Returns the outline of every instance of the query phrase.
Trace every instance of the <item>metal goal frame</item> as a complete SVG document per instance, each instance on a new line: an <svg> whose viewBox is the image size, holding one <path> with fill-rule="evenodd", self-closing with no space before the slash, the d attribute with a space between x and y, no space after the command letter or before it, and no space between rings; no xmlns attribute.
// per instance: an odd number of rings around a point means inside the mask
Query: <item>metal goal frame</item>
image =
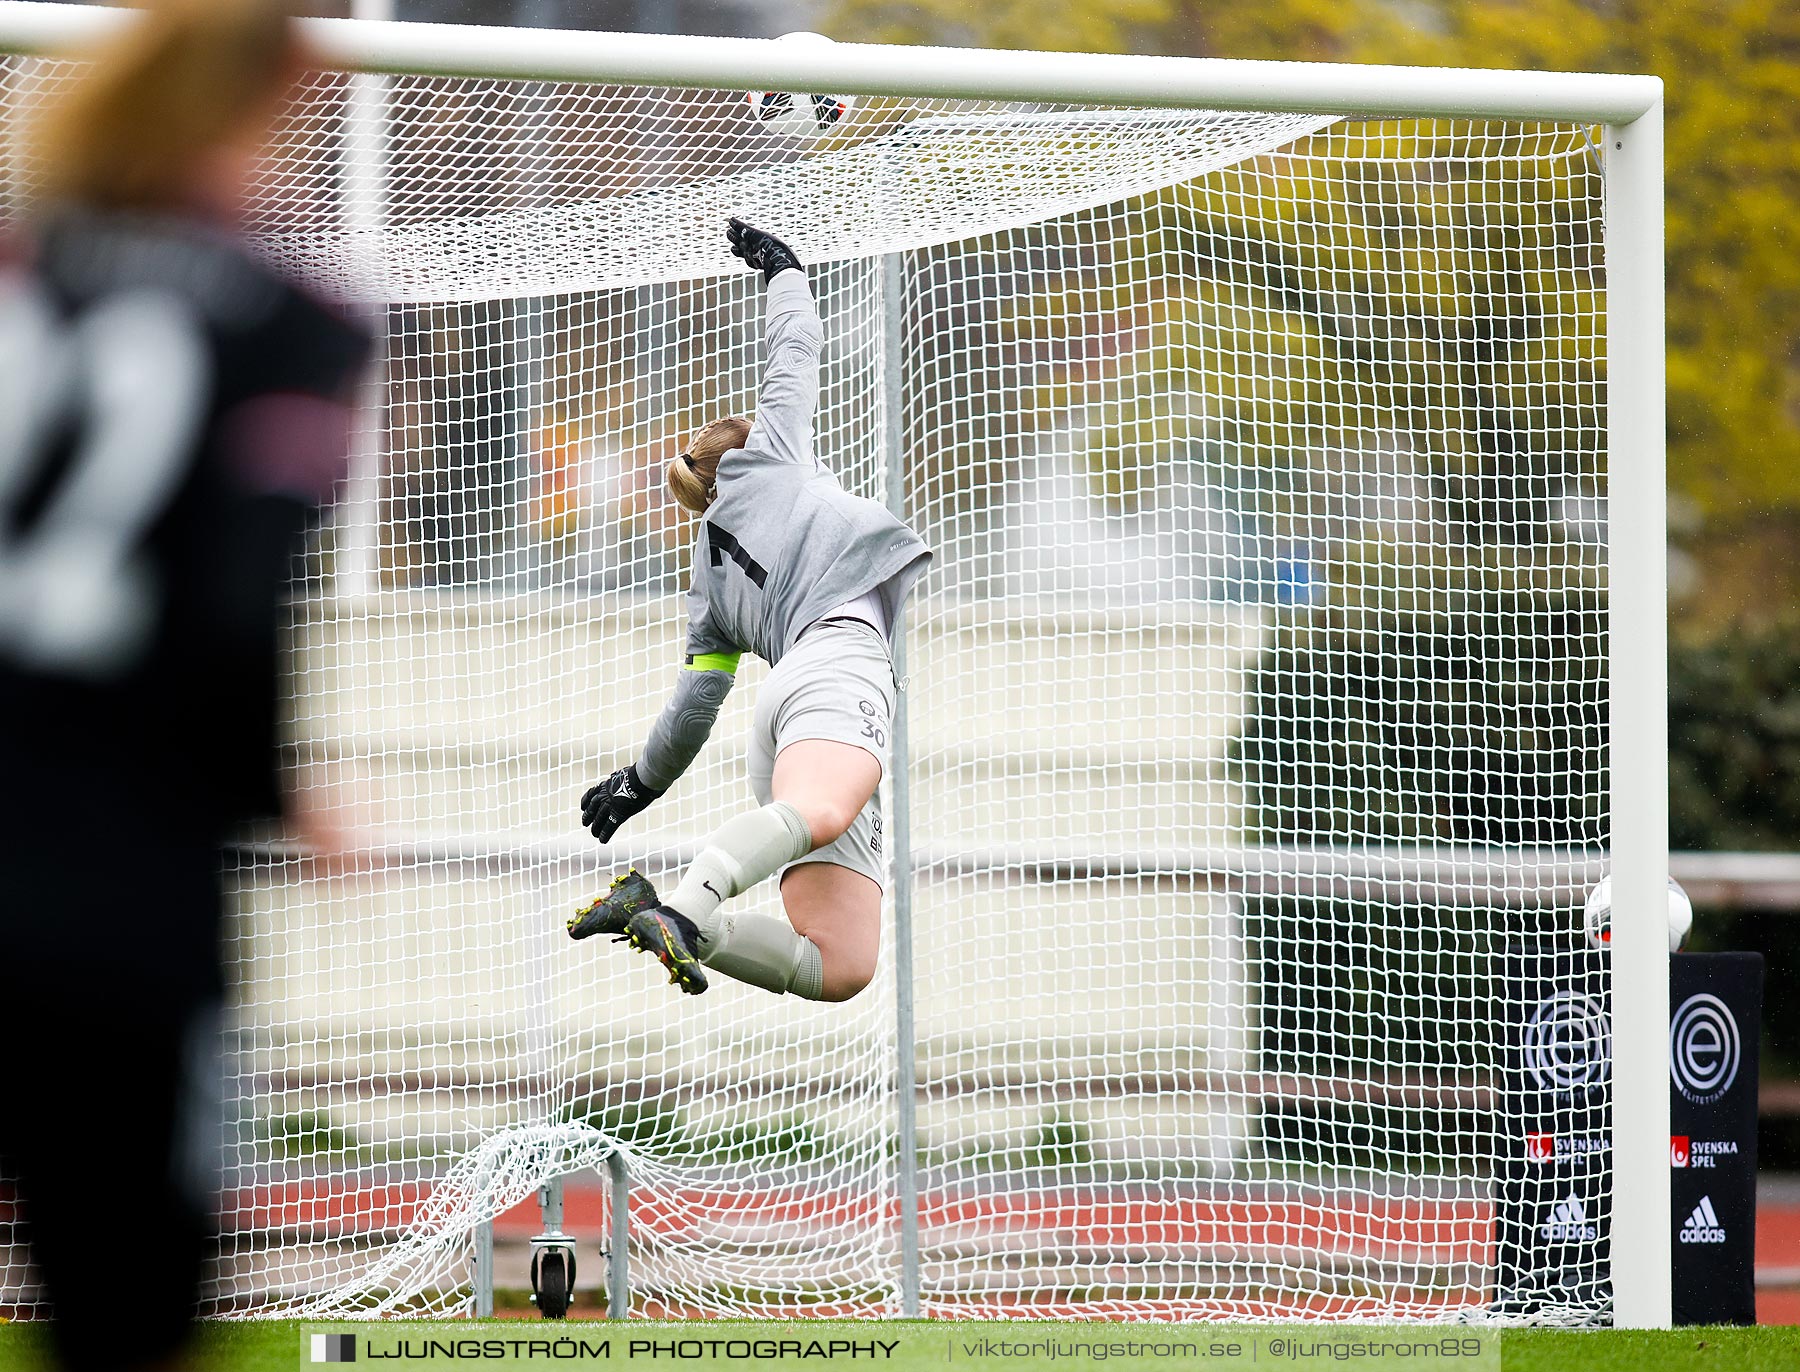
<svg viewBox="0 0 1800 1372"><path fill-rule="evenodd" d="M1589 123L1602 132L1605 196L1611 818L1615 906L1612 962L1614 1195L1632 1198L1613 1214L1611 1256L1615 1325L1666 1328L1670 1322L1670 1252L1667 948L1663 890L1667 873L1666 558L1662 81L1655 76L1396 67L835 44L828 49L770 41L339 20L308 20L307 38L329 67L355 72L621 83L696 88L756 87L819 92L1398 117L1483 117ZM9 0L0 4L0 51L26 55L64 54L132 19L128 11ZM900 869L896 895L898 974L904 988L910 971L908 871ZM899 1054L901 1109L909 1107L911 1054ZM917 1301L916 1229L907 1262L912 1305ZM910 1004L901 993L901 1042L910 1038ZM903 1206L911 1172L902 1154Z"/></svg>

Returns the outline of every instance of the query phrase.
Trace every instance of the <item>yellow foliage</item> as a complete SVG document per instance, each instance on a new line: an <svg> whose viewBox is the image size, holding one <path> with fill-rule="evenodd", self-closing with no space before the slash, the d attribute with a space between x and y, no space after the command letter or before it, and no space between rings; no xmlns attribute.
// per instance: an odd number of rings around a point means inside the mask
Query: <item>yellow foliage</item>
<svg viewBox="0 0 1800 1372"><path fill-rule="evenodd" d="M1129 50L1234 57L1655 73L1666 81L1670 485L1696 507L1726 521L1771 510L1800 514L1800 147L1800 7L1791 0L1360 0L989 0L837 0L825 23L839 39L1113 51ZM1330 250L1334 270L1353 270L1375 247L1350 237ZM1541 355L1518 365L1568 364L1568 342L1540 339ZM1111 422L1168 435L1166 415L1146 412L1141 425L1127 415ZM1130 460L1105 482L1116 493L1130 490ZM1455 311L1456 291L1430 301L1435 312ZM1257 209L1278 222L1283 207L1272 200Z"/></svg>
<svg viewBox="0 0 1800 1372"><path fill-rule="evenodd" d="M989 0L977 5L961 0L842 0L829 12L824 32L842 41L878 43L930 43L940 45L1066 51L1107 52L1130 50L1136 38L1153 33L1175 20L1180 7L1175 0L1072 0L1068 3L1042 0Z"/></svg>

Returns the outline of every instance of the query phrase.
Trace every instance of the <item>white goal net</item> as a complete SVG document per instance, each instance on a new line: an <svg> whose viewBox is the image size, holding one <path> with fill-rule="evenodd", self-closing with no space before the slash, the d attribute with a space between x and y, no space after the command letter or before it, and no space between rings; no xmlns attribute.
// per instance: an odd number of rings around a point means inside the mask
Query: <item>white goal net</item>
<svg viewBox="0 0 1800 1372"><path fill-rule="evenodd" d="M276 843L232 856L233 1097L215 1311L316 1316L466 1309L476 1226L619 1149L630 1168L633 1314L899 1314L904 1291L897 1082L903 1055L916 1069L919 1299L926 1315L1450 1319L1505 1304L1503 1193L1526 1186L1524 1233L1574 1319L1603 1309L1604 1242L1568 1216L1610 1211L1606 1173L1579 1195L1531 1191L1504 1097L1508 1025L1525 1015L1507 960L1520 942L1573 939L1581 885L1607 839L1602 182L1588 127L867 99L816 144L759 128L742 93L327 73L310 83L266 166L252 226L270 256L373 317L384 339L346 498L306 559L291 632L294 762L332 797L365 862L336 876ZM565 938L563 922L628 861L660 881L750 797L742 756L760 669L749 664L700 763L606 851L578 827L582 789L635 754L678 669L689 525L660 487L661 463L701 420L751 409L760 370L761 282L726 255L729 214L781 233L809 266L827 330L818 450L850 488L895 504L938 554L907 621L913 982L899 987L890 926L876 985L845 1006L814 1005L719 981L700 999L675 996L646 958ZM0 71L8 136L74 73L67 63L9 57ZM0 1226L0 1306L35 1301L17 1231ZM15 221L32 179L14 138L6 188ZM916 1042L897 1041L899 996L915 1002Z"/></svg>

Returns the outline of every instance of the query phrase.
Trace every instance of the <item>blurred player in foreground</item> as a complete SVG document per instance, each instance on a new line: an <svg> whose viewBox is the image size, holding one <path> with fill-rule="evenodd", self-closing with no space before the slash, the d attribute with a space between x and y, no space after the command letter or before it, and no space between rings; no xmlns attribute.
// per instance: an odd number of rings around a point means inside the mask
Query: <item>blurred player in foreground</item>
<svg viewBox="0 0 1800 1372"><path fill-rule="evenodd" d="M0 1103L0 1175L11 1177L54 1316L53 1343L69 1368L182 1367L215 1205L221 1156L221 843L237 825L279 809L277 615L303 531L345 467L352 383L369 351L363 331L275 275L246 250L238 225L256 158L306 62L288 13L268 0L151 0L35 129L36 206L28 225L0 249L0 777L0 1039L11 1048Z"/></svg>
<svg viewBox="0 0 1800 1372"><path fill-rule="evenodd" d="M686 668L636 764L616 771L583 798L583 821L602 842L671 787L697 756L731 687L742 652L753 652L774 666L759 692L748 766L758 806L721 826L665 899L634 869L568 925L575 939L610 933L657 957L683 992L706 989L706 968L775 992L828 1001L848 1000L870 982L876 965L884 868L878 791L896 697L890 642L906 597L931 556L921 540L879 503L849 495L813 452L822 329L806 274L786 243L734 219L727 233L733 253L764 274L768 288L766 369L754 420L729 416L704 425L666 471L670 489L682 506L702 516L692 554ZM725 910L722 904L779 870L787 920Z"/></svg>

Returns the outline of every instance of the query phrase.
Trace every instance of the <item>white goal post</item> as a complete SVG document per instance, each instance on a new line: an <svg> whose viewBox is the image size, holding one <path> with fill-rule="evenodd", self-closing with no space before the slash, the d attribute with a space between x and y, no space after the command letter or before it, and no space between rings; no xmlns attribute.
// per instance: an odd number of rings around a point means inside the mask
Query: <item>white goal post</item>
<svg viewBox="0 0 1800 1372"><path fill-rule="evenodd" d="M1190 124L1158 123L1163 117L1146 115L1128 135L1121 135L1115 144L1097 118L1074 124L1056 159L1045 159L1044 168L1019 173L1021 182L1045 183L1079 158L1111 156L1120 170L1109 173L1116 190L1070 190L1066 201L1047 196L1045 206L1029 211L1018 207L958 220L940 235L942 240L999 240L1059 216L1103 212L1095 206L1125 205L1113 214L1106 231L1126 240L1133 233L1151 231L1139 199L1176 185L1201 185L1205 178L1237 176L1237 163L1224 156L1205 164L1182 160L1189 155L1182 139L1198 138L1204 112L1250 112L1258 115L1317 115L1323 118L1305 128L1270 122L1264 131L1246 139L1241 159L1263 158L1265 165L1292 142L1326 127L1332 118L1350 119L1376 131L1368 134L1368 165L1391 155L1381 138L1403 141L1405 135L1380 133L1383 121L1447 120L1474 121L1459 126L1471 144L1491 142L1495 161L1504 161L1535 136L1540 125L1590 130L1597 142L1597 172L1603 191L1603 255L1600 264L1582 264L1599 284L1595 288L1604 311L1603 347L1596 340L1598 359L1592 396L1604 412L1592 422L1602 446L1599 495L1604 526L1604 660L1597 669L1607 686L1607 709L1603 729L1611 731L1605 759L1594 765L1593 776L1606 775L1610 801L1594 832L1606 836L1616 896L1612 957L1612 1196L1630 1198L1611 1210L1610 1287L1612 1321L1622 1327L1666 1327L1670 1323L1671 1216L1667 1151L1668 1101L1668 1009L1664 989L1668 978L1663 886L1668 871L1665 587L1665 491L1664 492L1663 147L1662 146L1662 83L1655 77L1244 62L1135 56L1028 53L885 47L840 43L828 48L754 41L330 20L307 21L313 47L338 71L406 82L414 78L466 78L480 82L520 82L516 111L522 133L507 166L532 162L532 180L524 191L509 185L506 212L539 214L514 236L498 241L510 251L527 252L535 234L575 234L590 220L567 222L559 215L587 213L578 197L553 194L565 182L593 174L605 150L573 171L529 140L546 129L570 130L591 114L597 122L610 101L624 101L617 89L655 88L667 92L741 91L747 88L861 95L898 109L910 101L944 116L944 139L985 137L976 126L987 108L1050 107L1052 116L1099 109L1120 120L1135 111L1167 111L1170 121L1193 115ZM528 812L536 823L535 781L521 780L528 765L563 771L569 780L592 763L592 757L569 758L566 740L521 743L516 755L505 751L489 738L457 737L457 722L491 705L495 718L510 711L515 722L545 707L547 700L558 708L638 713L665 677L660 672L672 652L670 596L621 590L606 578L609 570L637 558L636 566L657 562L665 556L660 515L643 513L645 497L627 505L642 517L641 527L634 525L628 550L601 568L591 585L604 583L604 609L584 610L566 593L573 581L557 582L543 567L550 565L545 559L566 556L545 544L529 567L511 552L505 574L480 573L483 589L478 594L466 588L475 581L425 580L407 584L401 554L395 551L386 573L396 579L389 589L378 593L351 588L344 602L354 610L344 611L329 591L317 591L297 649L311 665L296 668L297 687L349 680L363 683L320 711L364 709L384 712L381 727L389 732L375 751L363 750L362 761L371 774L404 765L434 769L443 778L444 816L434 810L418 822L438 838L451 831L474 846L459 849L454 841L419 846L430 851L419 863L431 870L420 892L407 898L429 911L435 899L453 907L444 914L446 943L427 949L405 948L404 956L429 966L432 959L468 961L440 994L477 1003L483 996L481 975L500 945L484 942L477 916L462 909L488 891L497 908L521 898L520 909L536 909L530 902L561 901L570 889L570 868L577 867L583 881L606 866L599 858L532 846L535 840L521 839L512 855L497 857L469 836ZM439 172L444 183L466 194L461 163L432 163L431 174L416 176L403 193L416 197L405 223L392 228L392 240L347 267L333 283L347 297L394 308L413 332L397 342L417 343L419 339L464 338L485 329L498 329L509 341L507 384L532 399L506 403L524 408L497 415L482 408L481 387L495 385L486 372L478 385L450 377L423 351L407 357L408 373L394 372L391 412L370 422L371 434L413 426L409 433L445 432L451 423L480 428L487 424L537 452L550 452L553 441L544 435L563 432L546 418L556 405L544 399L556 386L559 362L567 355L556 350L577 347L562 340L606 331L621 311L635 318L648 370L631 383L617 382L619 414L635 414L634 406L654 409L654 419L645 421L660 439L665 416L681 408L672 402L664 402L662 395L690 396L705 388L682 368L670 340L684 310L713 310L740 336L750 334L756 307L747 297L731 294L735 287L715 284L723 269L697 254L676 262L665 279L643 275L604 284L604 290L637 292L629 300L613 300L598 305L559 290L545 270L523 270L512 287L505 263L459 298L441 294L451 268L434 264L485 261L492 257L493 244L475 241L485 211L478 203L435 199ZM688 1112L678 1124L686 1141L704 1140L718 1162L706 1186L722 1187L756 1167L756 1158L763 1156L754 1151L778 1135L788 1158L812 1158L827 1146L817 1140L853 1136L858 1142L846 1145L856 1166L821 1163L818 1177L785 1177L793 1195L810 1186L812 1195L825 1195L840 1173L846 1189L857 1184L855 1166L889 1179L906 1206L917 1204L917 1176L907 1175L892 1180L882 1138L864 1137L856 1114L892 1108L901 1120L910 1119L912 1092L901 1102L866 1084L891 1082L890 1062L896 1064L900 1081L910 1080L911 985L884 991L885 1000L875 1007L885 1017L881 1032L888 1040L852 1043L848 1034L840 1053L866 1074L865 1086L798 1085L783 1055L802 1052L815 1054L826 1075L840 1072L826 1063L835 1031L829 1018L805 1021L816 1036L804 1050L795 1047L795 1042L778 1041L784 1005L775 1013L758 1003L755 1031L730 1040L730 1026L709 1021L705 1045L681 1047L674 1039L654 1039L661 1045L654 1069L671 1077L690 1070L702 1096L709 1081L713 1100L726 1100L736 1088L723 1072L709 1079L691 1061L712 1053L712 1060L738 1063L743 1071L761 1072L766 1089L793 1109L756 1124L755 1138L743 1122L722 1117L708 1126L702 1104L684 1107ZM1071 631L1099 652L1117 651L1133 662L1155 663L1171 654L1187 654L1193 671L1245 681L1252 668L1244 666L1254 649L1248 646L1278 603L1272 596L1250 608L1253 597L1233 591L1220 600L1207 600L1204 612L1192 608L1205 597L1195 596L1174 605L1121 601L1117 597L1069 605L1064 584L1046 581L1026 584L1026 594L1006 601L1019 627L1005 643L1024 644L1027 651L1008 659L986 628L1001 613L981 606L999 604L1005 595L942 610L922 609L909 642L916 694L970 709L971 693L991 681L991 689L1015 693L1019 689L1019 672L1038 660L1030 656L1029 647ZM978 286L996 291L999 314L1006 313L1005 284L1016 276L1021 282L1060 241L1053 233L1023 242L1001 267L983 267L988 277L971 285L971 279L942 275L945 263L936 259L909 268L916 311L902 324L894 301L902 253L912 247L887 243L872 231L852 236L858 261L832 262L820 275L830 280L820 297L830 302L826 311L828 329L841 330L874 356L887 348L919 346L917 337L935 327L947 332L976 328L961 311L959 292L974 292ZM543 1119L510 1118L505 1125L516 1133L541 1130L540 1147L551 1153L573 1145L557 1130L573 1118L571 1102L581 1103L583 1090L600 1091L595 1082L608 1082L606 1104L584 1119L654 1167L661 1130L678 1128L627 1089L624 1103L617 1097L618 1079L598 1067L559 1077L576 1049L554 1013L527 1012L518 1021L523 1029L494 1028L492 1040L516 1055L516 1079L549 1083L535 1107ZM906 399L895 376L850 375L836 391L827 386L828 418L821 423L838 436L861 464L855 478L868 493L884 495L910 517L924 517L934 501L948 508L964 488L956 485L962 476L915 477L908 480L898 455L901 410L932 386L946 386L945 377L932 372L907 381ZM360 1141L361 1135L331 1112L342 1106L321 1065L324 1050L304 1062L285 1060L286 1065L245 1071L261 1084L258 1089L283 1092L278 1124L267 1129L284 1130L273 1155L277 1162L293 1162L301 1140L363 1176L392 1167L399 1176L413 1155L396 1148L388 1154ZM245 933L240 957L247 968L283 982L338 975L363 978L363 999L358 1004L374 1004L397 993L379 972L358 966L355 946L319 943L310 961L286 954L271 939L292 938L297 945L307 940L311 888L298 885L302 878L271 876L268 870L242 875L276 932ZM1073 782L1097 779L1140 788L1146 807L1162 806L1177 819L1165 823L1176 829L1186 822L1187 808L1204 808L1193 796L1166 798L1187 776L1192 757L1169 760L1157 752L1162 741L1151 726L1113 727L1115 721L1099 719L1091 725L1095 758L1085 763L1072 746L1065 755L1045 744L1043 774ZM801 1293L791 1299L842 1302L845 1308L915 1312L918 1230L870 1237L869 1251L846 1259L841 1286ZM43 59L46 66L115 24L129 21L127 14L89 7L35 3L0 3L0 51L18 59ZM1098 880L1083 866L1090 858L1115 856L1119 844L1131 841L1129 834L1101 854L1064 854L1068 861L1027 854L1016 834L995 839L1002 857L973 863L961 898L986 901L1014 913L1026 928L1032 918L1063 919L1068 913L1051 904L1037 906L994 874L1030 870L1029 881ZM1072 501L1070 508L1086 509L1084 489L1103 489L1114 503L1092 516L1095 527L1118 533L1136 518L1146 548L1181 543L1190 524L1199 519L1198 506L1178 508L1160 525L1136 506L1120 505L1119 482L1130 492L1145 464L1129 468L1120 477L1114 468L1073 481L1091 483L1067 496L1068 482L1050 471L1054 454L1044 446L1042 498ZM568 671L586 659L586 671L601 670L594 658L604 644L631 644L661 655L657 667L633 669L646 677L640 695L625 699L623 688L601 695L527 697L529 692L516 684L553 657ZM1031 1174L1044 1189L1081 1196L1083 1205L1098 1206L1078 1213L1100 1213L1105 1206L1093 1200L1103 1189L1092 1178L1085 1125L1063 1107L1067 1094L1044 1096L1045 1106L1028 1146L1056 1156L1058 1168L1042 1164ZM1101 1292L1088 1307L1100 1314L1166 1314L1191 1308L1178 1303L1132 1305L1142 1284L1130 1275L1133 1263L1164 1264L1169 1272L1185 1270L1183 1254L1157 1252L1139 1234L1118 1240L1118 1251L1094 1259L1070 1287ZM411 1058L358 1069L406 1083L394 1091L413 1092L418 1100L386 1099L357 1119L369 1129L380 1110L438 1110L447 1119L494 1085L490 1078L452 1088L436 1085L443 1064L409 1042ZM499 655L509 666L492 680L470 685L468 702L434 699L420 705L403 684L404 668L423 670L426 641L439 645L433 652ZM354 241L359 227L334 224L328 232L316 230L311 203L277 206L293 223L284 220L269 232L278 258L301 269L317 269L324 257ZM643 204L652 208L671 205L677 217L702 204L710 213L705 177L748 170L752 172L805 164L790 148L778 157L753 151L685 176L670 175L666 184L648 185ZM1018 1048L995 1039L986 1059L972 1046L962 1069L946 1068L934 1089L933 1109L949 1113L1011 1072L1030 1072L1005 1054ZM1065 430L1079 430L1080 423L1096 428L1116 422L1117 377L1108 376L1114 389L1085 407L1065 375L1041 382L1044 400L1023 402L1054 408ZM42 72L15 60L5 69L7 146L14 147L19 118L67 75L63 68ZM528 1195L543 1178L542 1168L533 1173L515 1153L483 1155L482 1166L490 1168L474 1180L461 1178L468 1186L492 1185L512 1203ZM1149 858L1133 880L1143 880L1146 901L1163 900L1168 890L1190 891L1196 885L1195 862L1190 858ZM711 1226L704 1241L757 1251L774 1269L785 1259L767 1256L783 1221L770 1220L774 1228L748 1233L733 1230L728 1208L694 1222ZM317 93L321 120L343 118L345 146L367 150L372 139L368 127L359 125L354 84L350 95L337 86L323 84ZM354 158L321 175L326 188L318 193L339 196L349 207L343 217L355 221L358 195L366 212L371 177L380 175L353 164ZM1036 803L1017 800L1022 763L1012 771L984 755L970 774L996 805ZM1297 1277L1276 1272L1264 1284L1272 1291L1281 1291L1294 1299L1268 1308L1303 1314L1322 1307L1306 1303L1316 1297L1315 1287L1323 1278L1308 1267ZM449 117L410 134L404 147L397 140L388 157L448 157L442 150L456 136ZM957 415L930 436L946 445L967 443L973 451L987 421L979 413L963 413L954 398L942 401L944 415ZM669 1256L685 1239L682 1216L657 1210L656 1247L649 1266L678 1274L679 1264ZM1226 483L1235 492L1255 465L1232 447L1238 440L1209 436L1213 456L1192 460L1203 467L1207 461L1226 473ZM679 813L681 825L630 857L689 846L711 814L697 801ZM330 1022L331 1042L363 1063L379 1051L381 1034L361 1033L354 1019ZM973 1272L977 1259L966 1255L983 1244L979 1218L970 1218L971 1233L943 1242L939 1260L946 1271ZM1100 666L1072 667L1056 678L1054 690L1067 690L1070 698L1105 700L1108 687L1094 685L1105 675ZM943 647L944 654L967 651L969 662L932 679L919 657L921 624L928 626L934 644L962 644L961 648ZM867 1205L855 1199L833 1199L844 1208L842 1230L875 1232L886 1222L886 1197ZM646 110L643 139L666 138L672 122L681 120L681 104L662 95L632 108ZM891 968L896 961L909 981L912 951L911 933L904 921L890 927L882 960ZM738 1307L753 1313L792 1308L770 1288L731 1297L740 1305L708 1305L703 1299L691 1308L713 1310ZM373 489L349 518L396 518L407 496ZM752 338L730 344L736 350L728 358L737 395L753 382L756 346ZM1540 426L1547 433L1582 423L1578 413L1585 395L1573 382L1551 404L1568 406L1566 412L1557 412ZM368 99L393 101L388 110L411 110L429 98L426 87L376 85ZM1073 1054L1092 1052L1096 1071L1136 1082L1150 1074L1103 1060L1108 1049L1099 1038L1067 1051ZM1231 939L1241 939L1241 932L1193 955L1196 967L1242 966L1242 951L1231 952ZM600 452L611 441L598 421L591 424L564 417L556 422L579 430L583 451ZM947 772L965 764L972 743L960 734L941 743L941 752L933 754ZM1010 363L995 363L982 401L998 403L1023 373L1006 372ZM1480 246L1442 249L1442 267L1447 279L1488 250ZM1007 345L1041 325L1035 316L996 323L994 336ZM367 891L337 892L346 920L360 919L365 904L379 902L380 896ZM1149 432L1163 437L1188 432L1148 398ZM573 957L551 942L532 943L533 940L549 940L544 925L516 935L534 948L533 957ZM959 505L954 518L979 524L984 536L999 539L1004 521L990 509L976 517ZM1245 1066L1250 1047L1226 1067L1207 1069L1237 1081L1255 1077L1257 1080L1274 1080ZM298 1218L288 1222L294 1245L324 1242L308 1236L304 1202L286 1202ZM1143 313L1131 327L1152 340L1172 327L1164 315ZM361 1240L368 1252L386 1242L384 1223L395 1229L405 1226L378 1217L366 1225ZM543 983L556 1006L593 1009L559 981ZM386 439L389 456L397 462L435 441L429 437L408 440ZM1225 228L1208 241L1211 245L1185 251L1218 253L1222 261L1240 250ZM1072 271L1059 296L1071 312L1101 308L1074 298L1082 283ZM535 895L516 897L506 874L508 862L529 873ZM1205 619L1207 642L1218 645L1216 662L1186 637L1197 617ZM699 1183L668 1182L671 1211L683 1197L708 1194ZM518 973L516 986L509 982L496 993L530 999L535 973ZM1406 483L1406 474L1395 478L1393 465L1383 466L1371 458L1384 493ZM970 572L968 584L998 585L1010 574L1005 568ZM1240 1118L1216 1126L1233 1140L1224 1150L1243 1147L1243 1131L1249 1127ZM0 1305L10 1300L5 1288L19 1273L0 1252ZM1196 394L1215 382L1213 363L1194 363ZM1133 158L1160 159L1170 170L1133 176ZM404 270L395 264L428 234L432 239L429 260L406 258ZM1265 1255L1280 1246L1269 1240L1240 1246L1259 1255L1244 1261L1275 1263ZM1337 1271L1331 1280L1341 1281L1344 1293L1366 1278L1351 1266ZM1257 187L1229 186L1239 204L1262 205ZM257 1021L277 1038L285 1022L279 1006ZM1212 1251L1229 1255L1236 1237L1207 1231ZM754 1286L755 1267L731 1268L736 1289ZM1346 311L1361 298L1354 286L1338 284L1336 297ZM27 176L17 170L16 156L7 203L16 204ZM982 677L980 654L1000 654L1002 669ZM904 177L951 161L906 163L896 175ZM629 481L623 458L607 466L608 480ZM1384 1295L1389 1305L1367 1307L1414 1312L1406 1298ZM292 1195L309 1195L310 1180L295 1181L291 1176L279 1184L290 1188ZM1211 1313L1263 1313L1260 1306L1205 1307ZM1004 157L982 163L988 176L1005 179ZM366 622L353 642L345 621L366 611ZM589 1054L597 1062L606 1057L601 1047L581 1040L578 1052ZM928 856L935 835L914 833L912 842ZM443 547L463 548L465 530L443 535ZM1215 1279L1211 1268L1180 1280L1202 1286ZM911 871L896 874L903 901L910 899ZM1239 702L1216 707L1239 724L1244 707ZM1029 520L1014 519L1003 535L1016 541ZM833 245L819 242L809 262L828 260ZM426 412L434 404L453 413L449 421L433 420ZM1063 950L1073 962L1089 955L1080 943ZM406 1275L386 1268L377 1277L397 1284ZM428 790L417 791L415 810L432 805ZM1181 731L1188 727L1182 719L1162 721L1165 731ZM597 362L594 385L614 385ZM1376 1138L1391 1126L1377 1108ZM374 235L384 231L381 205L376 205ZM875 1290L871 1305L856 1304L866 1298L845 1293ZM1231 830L1234 842L1243 828L1234 821L1216 821ZM380 562L379 549L362 551L371 567ZM1169 1128L1192 1131L1196 1114ZM855 174L866 177L870 166L888 167L899 163L862 164ZM573 238L547 238L550 253ZM1295 1186L1318 1184L1308 1169ZM925 244L931 237L921 229L909 243ZM323 585L325 561L315 561L313 569ZM557 401L572 413L581 408L566 397ZM318 1270L327 1270L335 1258L317 1257ZM710 228L710 220L688 226L694 234ZM562 90L592 90L593 96L563 95ZM880 1292L890 1280L897 1295L889 1299ZM911 1130L899 1156L911 1157ZM1216 377L1224 377L1230 359L1217 363ZM662 1309L678 1311L686 1308L672 1298ZM628 741L608 739L608 747L630 748ZM1011 1116L991 1128L1017 1128ZM485 344L458 343L473 355ZM734 781L736 773L720 770L716 779ZM1215 972L1195 973L1213 987ZM441 522L446 516L429 512L418 517ZM457 812L458 795L475 797ZM1445 904L1469 903L1466 891ZM1417 1277L1420 1286L1449 1279ZM559 596L544 593L545 584L560 587ZM974 113L958 102L983 102ZM1130 1094L1131 1087L1108 1086L1114 1093ZM1215 336L1197 325L1194 338ZM680 1286L680 1275L669 1276L670 1290ZM590 1166L601 1153L580 1154ZM1004 1163L995 1163L992 1177L1006 1172ZM1377 358L1368 364L1378 371L1388 364ZM312 717L304 707L299 711L302 726ZM1183 1092L1198 1078L1181 1077ZM331 174L342 176L343 185L330 186ZM913 704L915 732L922 706ZM477 813L492 799L492 815ZM1255 1034L1239 1026L1247 1045ZM895 1036L904 1051L893 1059ZM1328 509L1316 517L1327 522L1334 517ZM949 1296L936 1313L952 1310ZM1184 1167L1194 1163L1192 1154L1182 1154ZM1544 762L1553 773L1559 764L1553 758ZM1354 150L1344 155L1350 162L1363 154ZM988 1214L985 1223L1002 1223L1002 1218ZM596 955L584 944L579 952L590 958ZM354 530L343 548L355 548ZM1259 577L1276 578L1277 572L1256 572ZM1429 174L1417 178L1420 185L1430 185ZM557 439L573 448L577 438ZM981 1207L968 1201L970 1217ZM969 552L971 566L983 554ZM1118 514L1120 508L1133 510L1130 518ZM1420 859L1429 872L1433 858ZM1404 160L1405 153L1391 153L1393 160ZM1143 1042L1156 1038L1148 1027ZM476 163L487 154L468 154ZM394 819L386 810L381 817L385 823ZM505 982L512 972L495 972ZM1443 287L1448 298L1458 287ZM1065 238L1087 232L1071 229ZM631 127L621 137L638 136ZM1108 1195L1124 1195L1124 1185ZM390 260L377 260L392 248ZM412 386L424 399L412 399ZM1205 396L1193 403L1204 409ZM1366 1277L1373 1284L1388 1278ZM1110 867L1105 879L1117 879Z"/></svg>

